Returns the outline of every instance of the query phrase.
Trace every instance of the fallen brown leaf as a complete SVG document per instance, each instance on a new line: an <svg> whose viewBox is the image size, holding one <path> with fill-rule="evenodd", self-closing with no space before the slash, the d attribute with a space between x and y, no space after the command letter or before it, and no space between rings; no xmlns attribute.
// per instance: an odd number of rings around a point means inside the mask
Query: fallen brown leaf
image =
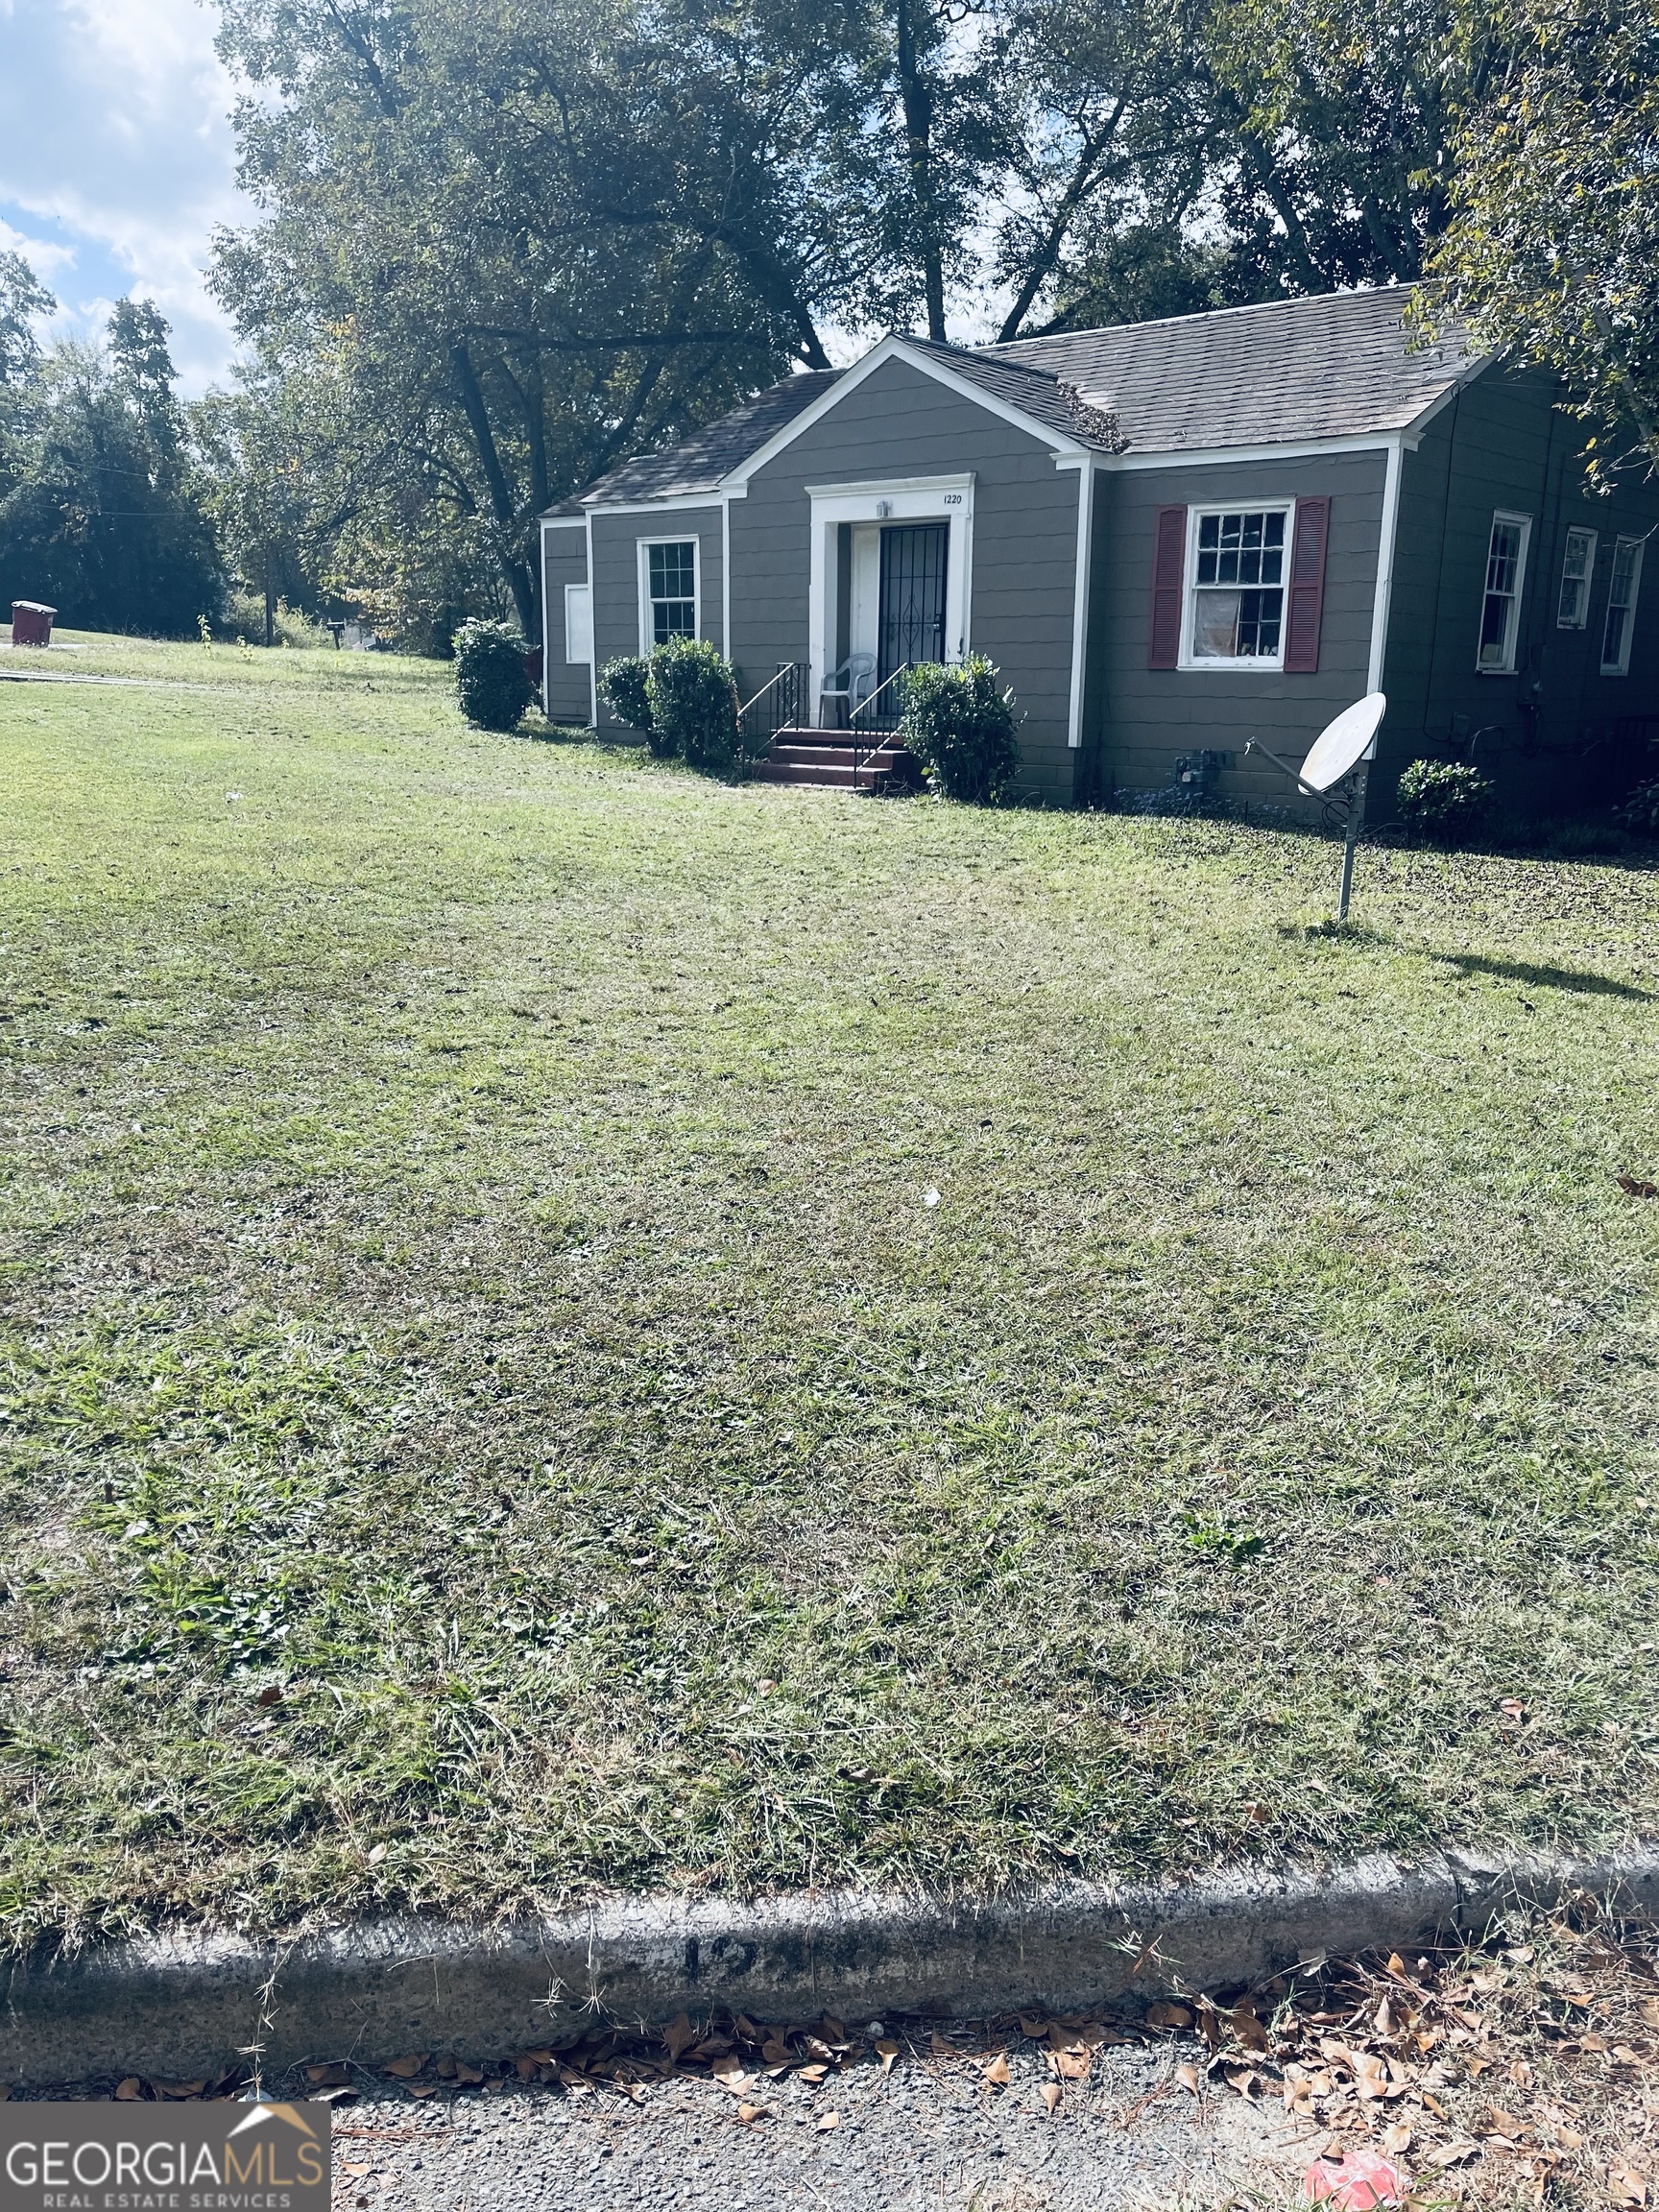
<svg viewBox="0 0 1659 2212"><path fill-rule="evenodd" d="M683 2012L662 2030L662 2041L671 2058L677 2061L683 2053L698 2040L697 2032L692 2026L686 2013Z"/></svg>
<svg viewBox="0 0 1659 2212"><path fill-rule="evenodd" d="M1639 2208L1647 2205L1648 2199L1647 2176L1624 2162L1616 2162L1610 2167L1608 2178L1608 2195L1615 2205Z"/></svg>
<svg viewBox="0 0 1659 2212"><path fill-rule="evenodd" d="M897 2058L901 2054L901 2046L898 2041L890 2038L878 2039L875 2048L880 2060L883 2074L890 2073Z"/></svg>
<svg viewBox="0 0 1659 2212"><path fill-rule="evenodd" d="M1062 2104L1063 2093L1055 2083L1045 2083L1040 2086L1039 2093L1050 2115L1054 2114Z"/></svg>
<svg viewBox="0 0 1659 2212"><path fill-rule="evenodd" d="M1393 2124L1383 2131L1380 2139L1382 2152L1392 2157L1398 2157L1407 2151L1412 2141L1412 2128L1403 2122Z"/></svg>
<svg viewBox="0 0 1659 2212"><path fill-rule="evenodd" d="M116 2100L126 2102L142 2101L142 2084L138 2077L129 2077L119 2082L114 2093Z"/></svg>
<svg viewBox="0 0 1659 2212"><path fill-rule="evenodd" d="M189 2081L172 2081L150 2077L149 2085L158 2098L173 2101L184 2101L200 2096L207 2084L204 2080Z"/></svg>
<svg viewBox="0 0 1659 2212"><path fill-rule="evenodd" d="M739 2104L736 2116L740 2124L752 2125L767 2116L766 2109L749 2103Z"/></svg>
<svg viewBox="0 0 1659 2212"><path fill-rule="evenodd" d="M1184 2030L1191 2027L1194 2015L1187 2006L1169 2001L1158 2001L1148 2007L1145 2016L1147 2026L1170 2030Z"/></svg>
<svg viewBox="0 0 1659 2212"><path fill-rule="evenodd" d="M400 2080L408 2080L420 2074L427 2062L427 2055L412 2055L387 2063L383 2069L385 2073Z"/></svg>
<svg viewBox="0 0 1659 2212"><path fill-rule="evenodd" d="M1623 1173L1617 1177L1618 1187L1627 1195L1635 1198L1649 1199L1659 1198L1659 1185Z"/></svg>
<svg viewBox="0 0 1659 2212"><path fill-rule="evenodd" d="M839 2111L831 2110L823 2114L815 2124L819 2131L827 2131L838 2128L841 2124Z"/></svg>
<svg viewBox="0 0 1659 2212"><path fill-rule="evenodd" d="M1183 2063L1175 2068L1174 2079L1177 2083L1194 2095L1200 2094L1201 2080L1198 2068L1190 2063Z"/></svg>
<svg viewBox="0 0 1659 2212"><path fill-rule="evenodd" d="M309 2065L304 2069L306 2080L314 2086L338 2086L347 2084L350 2079L349 2072L344 2064L332 2063Z"/></svg>
<svg viewBox="0 0 1659 2212"><path fill-rule="evenodd" d="M1011 2073L1005 2054L999 2051L991 2056L982 2068L983 2077L987 2081L998 2086L1010 2084Z"/></svg>
<svg viewBox="0 0 1659 2212"><path fill-rule="evenodd" d="M1445 2169L1479 2155L1479 2145L1474 2141L1460 2140L1434 2147L1426 2153L1425 2163L1437 2169Z"/></svg>

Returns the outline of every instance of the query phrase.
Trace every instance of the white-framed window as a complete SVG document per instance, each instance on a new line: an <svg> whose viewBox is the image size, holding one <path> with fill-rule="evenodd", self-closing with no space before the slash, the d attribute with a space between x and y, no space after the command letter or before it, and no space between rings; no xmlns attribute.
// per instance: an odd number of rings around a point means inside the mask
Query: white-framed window
<svg viewBox="0 0 1659 2212"><path fill-rule="evenodd" d="M1277 669L1283 665L1286 580L1292 529L1293 502L1288 500L1190 510L1182 661L1183 667Z"/></svg>
<svg viewBox="0 0 1659 2212"><path fill-rule="evenodd" d="M638 541L641 656L676 637L697 637L701 631L699 541L694 538Z"/></svg>
<svg viewBox="0 0 1659 2212"><path fill-rule="evenodd" d="M1600 673L1605 676L1623 676L1628 672L1645 541L1619 537L1615 543L1600 661Z"/></svg>
<svg viewBox="0 0 1659 2212"><path fill-rule="evenodd" d="M1557 617L1558 628L1582 630L1586 627L1598 536L1595 530L1575 527L1566 533Z"/></svg>
<svg viewBox="0 0 1659 2212"><path fill-rule="evenodd" d="M1477 666L1481 673L1511 673L1515 670L1520 613L1531 522L1528 516L1499 511L1494 514L1489 542Z"/></svg>
<svg viewBox="0 0 1659 2212"><path fill-rule="evenodd" d="M567 584L565 589L565 659L567 662L590 663L593 658L590 589L587 584Z"/></svg>

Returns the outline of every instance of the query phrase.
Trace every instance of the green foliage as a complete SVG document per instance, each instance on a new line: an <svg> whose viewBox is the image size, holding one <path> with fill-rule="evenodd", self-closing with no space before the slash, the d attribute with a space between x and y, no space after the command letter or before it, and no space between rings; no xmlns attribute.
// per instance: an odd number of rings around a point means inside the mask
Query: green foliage
<svg viewBox="0 0 1659 2212"><path fill-rule="evenodd" d="M973 804L995 804L1005 794L1018 773L1020 759L1011 689L998 689L997 670L984 656L976 654L954 665L924 664L910 669L901 682L903 702L899 733L946 797Z"/></svg>
<svg viewBox="0 0 1659 2212"><path fill-rule="evenodd" d="M38 281L27 260L15 252L0 249L0 386L14 384L31 373L39 359L39 347L34 328L35 320L52 313L57 308L57 301Z"/></svg>
<svg viewBox="0 0 1659 2212"><path fill-rule="evenodd" d="M1430 259L1436 289L1422 310L1429 324L1455 315L1470 325L1478 349L1508 349L1557 370L1578 395L1578 414L1595 426L1588 445L1593 468L1605 481L1636 445L1659 469L1659 169L1652 156L1659 131L1659 17L1646 0L1512 0L1506 20L1513 54L1463 115L1451 188L1455 219Z"/></svg>
<svg viewBox="0 0 1659 2212"><path fill-rule="evenodd" d="M313 649L333 645L327 630L279 596L269 610L272 644L295 648ZM257 645L265 640L268 608L262 594L242 589L232 591L226 600L220 630L221 636Z"/></svg>
<svg viewBox="0 0 1659 2212"><path fill-rule="evenodd" d="M1659 779L1640 784L1616 811L1616 818L1622 826L1635 834L1647 837L1659 837Z"/></svg>
<svg viewBox="0 0 1659 2212"><path fill-rule="evenodd" d="M1495 786L1472 764L1420 759L1410 763L1399 779L1397 797L1399 819L1410 833L1434 843L1453 845L1476 833L1487 809Z"/></svg>
<svg viewBox="0 0 1659 2212"><path fill-rule="evenodd" d="M648 662L636 655L614 659L600 670L597 680L598 696L623 723L652 737L653 722L647 687Z"/></svg>
<svg viewBox="0 0 1659 2212"><path fill-rule="evenodd" d="M458 701L467 720L478 727L501 733L516 730L535 692L526 665L526 646L523 637L504 623L473 619L464 624L455 638L455 671Z"/></svg>
<svg viewBox="0 0 1659 2212"><path fill-rule="evenodd" d="M739 754L738 701L732 666L709 640L679 637L655 648L649 659L646 690L650 712L652 749L662 757L682 756L692 767L716 775L730 774Z"/></svg>
<svg viewBox="0 0 1659 2212"><path fill-rule="evenodd" d="M37 310L17 264L0 272L0 352L8 367L0 423L0 606L17 597L42 598L57 607L62 624L169 636L191 635L203 613L217 613L224 584L200 472L189 450L186 417L175 395L166 322L149 302L119 301L110 316L104 349L63 343L43 357L31 350L26 315Z"/></svg>
<svg viewBox="0 0 1659 2212"><path fill-rule="evenodd" d="M1233 1527L1215 1514L1187 1509L1181 1514L1185 1542L1201 1557L1234 1568L1240 1567L1259 1557L1265 1551L1265 1538L1258 1531Z"/></svg>

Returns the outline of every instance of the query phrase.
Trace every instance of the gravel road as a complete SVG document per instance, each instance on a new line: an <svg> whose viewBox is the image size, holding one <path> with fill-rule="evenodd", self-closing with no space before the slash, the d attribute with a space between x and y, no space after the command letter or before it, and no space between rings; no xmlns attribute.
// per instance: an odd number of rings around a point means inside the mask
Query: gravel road
<svg viewBox="0 0 1659 2212"><path fill-rule="evenodd" d="M706 2080L651 2083L637 2104L613 2091L492 2085L416 2103L403 2089L377 2081L335 2116L336 2205L344 2212L620 2212L625 2208L718 2207L721 2212L829 2207L847 2212L1089 2212L1097 2207L1216 2208L1238 2197L1288 2200L1314 2137L1273 2103L1261 2107L1228 2092L1198 2098L1175 2080L1176 2065L1200 2055L1178 2044L1101 2050L1088 2083L1068 2088L1059 2112L1048 2114L1039 2091L1053 2079L1035 2046L1009 2050L1010 2084L987 2084L977 2056L934 2054L927 2032L885 2078L870 2059L814 2088L790 2076L749 2092L766 2116L743 2123L736 2097Z"/></svg>

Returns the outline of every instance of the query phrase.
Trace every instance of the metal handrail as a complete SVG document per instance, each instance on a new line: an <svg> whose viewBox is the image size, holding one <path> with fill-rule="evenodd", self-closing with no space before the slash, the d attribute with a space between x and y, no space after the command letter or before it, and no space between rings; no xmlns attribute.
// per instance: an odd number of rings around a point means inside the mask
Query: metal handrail
<svg viewBox="0 0 1659 2212"><path fill-rule="evenodd" d="M802 663L792 661L779 666L774 676L755 693L751 699L739 706L737 717L739 730L746 734L745 721L752 709L780 685L792 679L789 689L794 701L793 710L794 718L798 720L800 711L800 675ZM785 725L776 722L768 736L776 733L776 729Z"/></svg>
<svg viewBox="0 0 1659 2212"><path fill-rule="evenodd" d="M889 675L850 715L849 729L856 735L859 732L858 716L869 712L882 693L909 670L913 664L907 661ZM891 729L878 733L867 728L865 733L877 739L867 750L862 751L854 743L853 764L854 780L863 761L881 750L893 734Z"/></svg>

